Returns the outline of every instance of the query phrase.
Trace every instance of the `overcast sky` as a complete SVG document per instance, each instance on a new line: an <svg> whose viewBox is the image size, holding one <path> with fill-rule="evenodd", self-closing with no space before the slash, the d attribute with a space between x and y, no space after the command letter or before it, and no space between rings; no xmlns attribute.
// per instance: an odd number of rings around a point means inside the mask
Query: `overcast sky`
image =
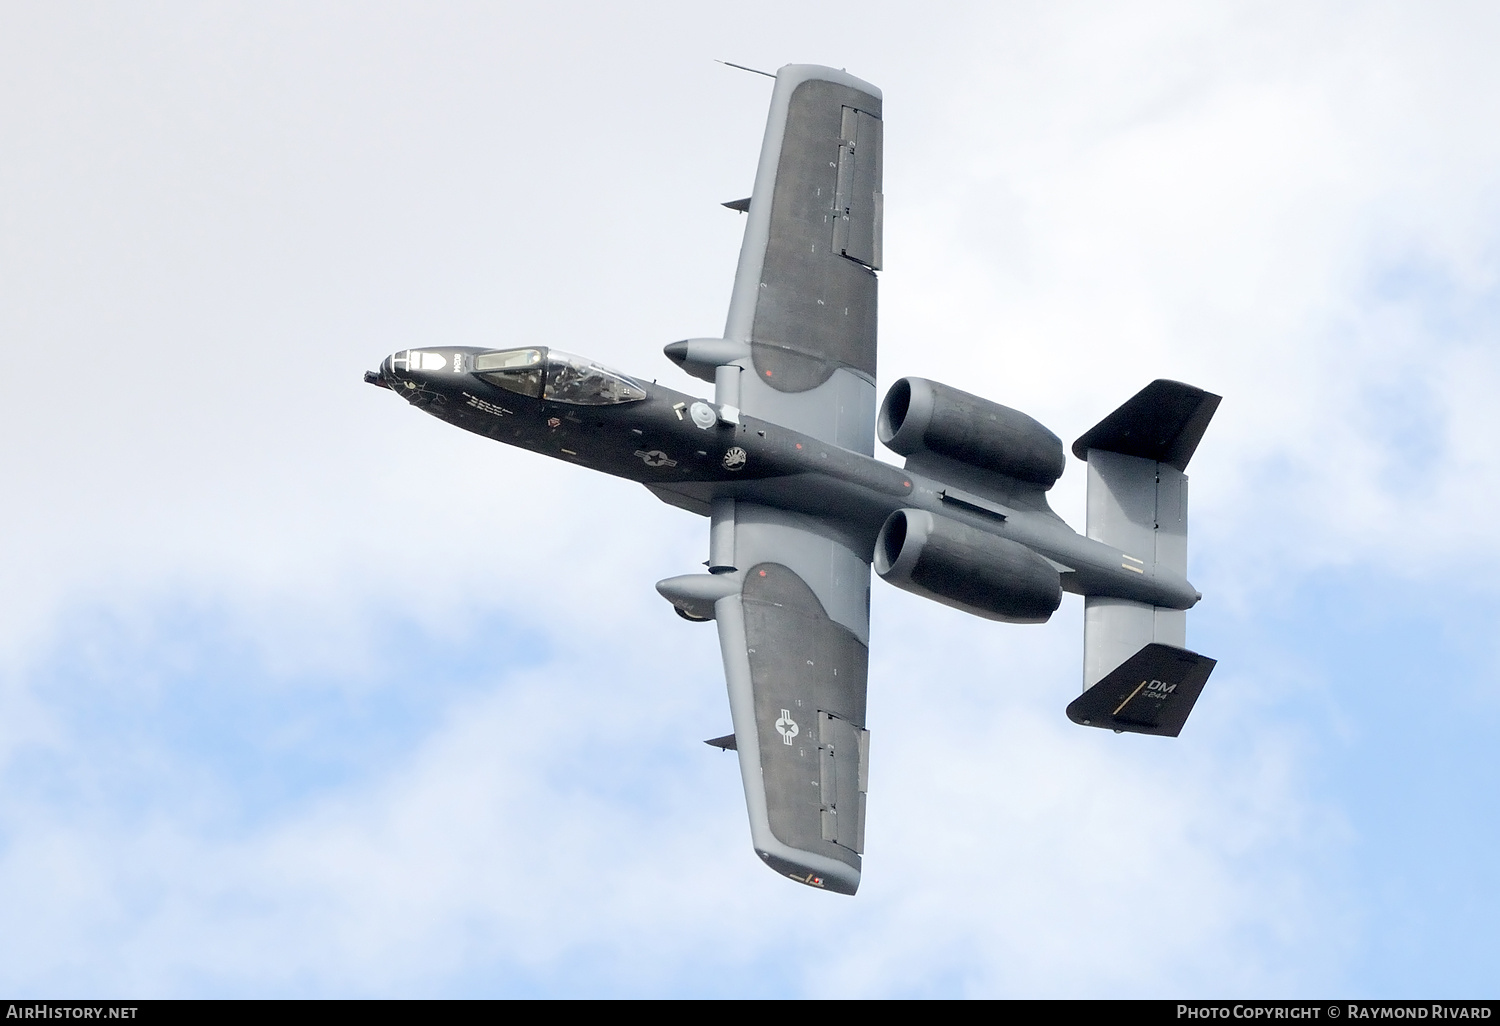
<svg viewBox="0 0 1500 1026"><path fill-rule="evenodd" d="M709 995L788 996L1494 996L1500 937L1494 851L1500 848L1500 559L1494 528L1500 492L1500 9L1481 3L972 4L0 3L0 360L10 377L0 409L0 991L40 996L342 996ZM791 61L841 66L885 91L886 264L881 286L880 390L907 373L939 379L1031 413L1069 442L1155 376L1183 379L1225 396L1194 462L1190 577L1206 597L1189 618L1189 645L1220 662L1182 737L1172 740L1079 729L1062 714L1081 680L1081 603L1071 595L1046 627L1001 627L875 584L869 714L873 742L865 879L852 900L786 884L753 857L735 759L700 743L730 729L715 631L679 620L651 587L706 558L707 524L633 486L462 433L359 381L386 354L409 346L550 344L704 395L660 354L667 341L721 332L744 221L717 204L749 194L772 83L713 59L772 69ZM1053 506L1082 529L1084 468L1072 460Z"/></svg>

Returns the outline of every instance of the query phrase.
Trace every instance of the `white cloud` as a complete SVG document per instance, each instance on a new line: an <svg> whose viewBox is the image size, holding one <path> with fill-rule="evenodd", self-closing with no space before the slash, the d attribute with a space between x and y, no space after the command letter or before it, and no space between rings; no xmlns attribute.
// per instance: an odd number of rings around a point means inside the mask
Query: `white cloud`
<svg viewBox="0 0 1500 1026"><path fill-rule="evenodd" d="M885 602L871 720L877 760L866 884L857 900L843 900L787 886L757 865L748 848L734 760L703 748L683 728L714 731L723 715L718 683L663 649L623 669L607 646L564 651L538 668L499 673L492 684L447 691L439 721L385 766L371 761L380 745L356 739L365 769L246 818L254 783L234 779L201 753L158 751L170 733L134 725L125 750L78 716L52 753L61 765L92 749L91 766L46 789L17 776L2 816L15 834L0 872L12 924L4 960L11 981L116 993L430 993L456 987L565 993L761 992L758 968L767 958L783 964L773 988L819 994L1182 993L1231 982L1244 992L1295 987L1337 964L1337 953L1307 966L1265 956L1255 934L1302 950L1338 909L1306 893L1299 871L1331 838L1308 833L1285 742L1267 734L1249 751L1217 752L1213 725L1177 745L1127 737L1107 746L1060 721L1056 678L1076 622L1012 637L993 630L978 648L960 615L905 598ZM297 702L252 674L241 697L291 711ZM691 656L711 659L709 632L672 622L654 633L667 641L702 634ZM157 697L167 703L212 682L188 668ZM242 732L220 723L205 744L242 745ZM1187 949L1168 960L1120 958L1122 952ZM292 743L288 756L306 760L317 736ZM927 644L902 644L903 626ZM324 689L302 684L308 702Z"/></svg>

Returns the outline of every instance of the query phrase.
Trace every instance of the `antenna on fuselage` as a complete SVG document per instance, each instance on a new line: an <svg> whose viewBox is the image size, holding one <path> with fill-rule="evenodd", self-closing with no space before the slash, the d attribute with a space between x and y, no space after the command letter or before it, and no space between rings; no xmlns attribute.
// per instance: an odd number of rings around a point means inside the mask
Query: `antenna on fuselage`
<svg viewBox="0 0 1500 1026"><path fill-rule="evenodd" d="M775 79L777 77L774 73L770 73L743 65L731 62L715 59L716 62L726 66L768 77Z"/></svg>

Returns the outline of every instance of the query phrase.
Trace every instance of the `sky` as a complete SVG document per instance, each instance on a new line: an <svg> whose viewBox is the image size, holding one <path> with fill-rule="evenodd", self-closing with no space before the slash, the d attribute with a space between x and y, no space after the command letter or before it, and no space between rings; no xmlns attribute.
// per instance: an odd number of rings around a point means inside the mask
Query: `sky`
<svg viewBox="0 0 1500 1026"><path fill-rule="evenodd" d="M1500 910L1492 853L1500 846L1500 562L1493 531L1500 479L1500 9L1481 3L402 3L0 2L0 362L15 377L0 412L0 992L32 996L1496 997ZM718 204L750 193L771 84L714 60L772 69L791 62L842 66L884 90L886 227L878 388L920 374L1028 412L1069 442L1154 377L1186 380L1225 397L1192 466L1189 645L1219 665L1178 740L1078 729L1062 713L1080 684L1082 604L1070 595L1047 626L997 626L878 583L874 586L869 710L871 777L863 885L852 899L788 885L753 856L735 759L701 743L730 729L715 631L679 620L652 587L706 558L707 524L634 486L462 433L360 382L362 372L407 346L552 344L688 392L707 393L660 355L666 342L721 332L744 221ZM1083 466L1071 458L1052 505L1083 528Z"/></svg>

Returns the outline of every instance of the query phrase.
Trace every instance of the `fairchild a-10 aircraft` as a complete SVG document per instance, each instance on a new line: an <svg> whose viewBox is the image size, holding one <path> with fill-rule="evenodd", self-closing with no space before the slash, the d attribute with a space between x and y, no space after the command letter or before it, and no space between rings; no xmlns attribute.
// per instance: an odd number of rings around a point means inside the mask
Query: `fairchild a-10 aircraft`
<svg viewBox="0 0 1500 1026"><path fill-rule="evenodd" d="M734 734L708 742L738 752L755 853L775 871L810 886L853 895L861 877L869 750L866 707L871 565L885 582L981 617L1006 623L1042 623L1058 608L1064 590L1084 597L1084 691L1065 711L1076 724L1176 737L1215 663L1185 648L1185 613L1202 597L1186 579L1187 466L1220 397L1175 381L1153 381L1072 444L1088 473L1086 535L1075 533L1049 507L1046 495L1067 462L1059 437L1027 415L935 381L904 377L875 405L877 276L882 260L882 95L876 87L830 67L789 65L778 72L752 197L725 204L748 217L723 336L673 342L664 352L690 375L715 384L712 402L606 368L582 357L537 344L405 349L365 377L446 422L490 438L641 483L663 501L709 518L708 572L663 579L655 587L685 619L717 623ZM906 460L903 469L872 458L876 434Z"/></svg>

